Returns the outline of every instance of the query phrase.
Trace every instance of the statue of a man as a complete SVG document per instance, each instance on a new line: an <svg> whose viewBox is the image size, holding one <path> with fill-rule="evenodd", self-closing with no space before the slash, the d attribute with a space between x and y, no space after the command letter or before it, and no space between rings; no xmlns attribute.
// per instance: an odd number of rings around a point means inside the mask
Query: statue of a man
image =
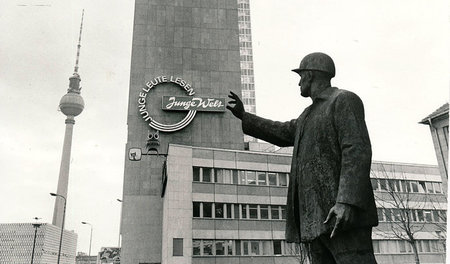
<svg viewBox="0 0 450 264"><path fill-rule="evenodd" d="M294 146L287 199L286 242L308 243L312 263L363 263L367 264L376 263L373 252L371 233L372 227L378 224L377 212L370 180L371 154L371 145L365 121L363 104L359 97L352 92L332 87L330 81L335 75L335 66L332 58L323 53L312 53L303 58L298 69L292 70L300 75L300 85L301 96L312 98L312 104L296 119L286 122L271 121L246 112L240 97L231 92L229 96L232 100L227 107L237 118L241 119L244 133L282 147Z"/></svg>

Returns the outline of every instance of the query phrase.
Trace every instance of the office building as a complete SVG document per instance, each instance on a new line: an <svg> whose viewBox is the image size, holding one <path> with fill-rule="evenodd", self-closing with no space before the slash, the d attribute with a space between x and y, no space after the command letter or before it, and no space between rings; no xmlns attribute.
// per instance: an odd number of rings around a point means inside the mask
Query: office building
<svg viewBox="0 0 450 264"><path fill-rule="evenodd" d="M61 228L51 224L43 223L36 230L32 223L13 223L9 224L0 224L0 263L9 264L18 264L31 263L31 259L33 254L33 243L34 245L34 252L33 263L40 264L52 264L57 263L58 254L60 242ZM75 260L77 240L77 235L72 231L64 230L61 248L60 264L75 264Z"/></svg>

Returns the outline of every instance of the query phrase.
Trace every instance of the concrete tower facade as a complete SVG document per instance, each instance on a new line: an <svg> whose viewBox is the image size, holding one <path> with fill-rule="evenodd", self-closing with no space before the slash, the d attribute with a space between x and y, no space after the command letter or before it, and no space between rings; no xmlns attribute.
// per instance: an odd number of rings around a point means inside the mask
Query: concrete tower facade
<svg viewBox="0 0 450 264"><path fill-rule="evenodd" d="M60 197L56 197L52 224L63 228L63 222L65 206L65 199L67 199L67 194L69 177L70 161L72 141L73 131L73 127L75 123L74 117L79 115L84 110L84 101L80 94L81 89L80 84L81 79L78 73L78 66L81 43L81 37L83 21L83 14L82 16L79 39L77 49L77 53L75 67L73 75L69 79L69 88L66 94L60 99L59 108L63 114L67 117L65 121L66 126L65 131L62 155L57 190L57 194L64 197L64 199Z"/></svg>
<svg viewBox="0 0 450 264"><path fill-rule="evenodd" d="M162 263L162 247L164 188L164 177L177 177L165 174L166 157L169 143L203 147L215 147L229 149L244 149L244 142L240 121L224 110L229 90L241 95L241 78L237 0L192 1L166 0L137 0L135 7L128 117L128 136L126 148L127 156L125 163L122 218L121 227L122 241L121 262L126 263Z"/></svg>

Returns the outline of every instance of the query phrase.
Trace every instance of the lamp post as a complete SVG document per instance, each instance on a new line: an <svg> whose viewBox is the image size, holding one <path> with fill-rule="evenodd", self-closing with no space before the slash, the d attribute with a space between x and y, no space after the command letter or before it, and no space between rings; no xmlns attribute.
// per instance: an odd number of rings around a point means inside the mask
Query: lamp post
<svg viewBox="0 0 450 264"><path fill-rule="evenodd" d="M90 233L90 237L89 252L89 258L91 255L91 249L92 237L93 227L90 223L86 222L85 223L84 221L80 223L84 224L89 225L91 229Z"/></svg>
<svg viewBox="0 0 450 264"><path fill-rule="evenodd" d="M116 200L121 203L120 216L119 229L119 233L118 246L120 249L121 237L121 229L122 213L122 204L123 200L117 198Z"/></svg>
<svg viewBox="0 0 450 264"><path fill-rule="evenodd" d="M59 246L57 262L57 264L60 264L60 258L62 242L64 226L65 219L66 205L66 197L65 197L62 195L54 193L50 193L51 196L60 197L64 199L64 205L62 221L61 230Z"/></svg>
<svg viewBox="0 0 450 264"><path fill-rule="evenodd" d="M32 253L31 264L33 264L34 256L35 246L37 234L37 229L43 224L38 223L34 223L32 224L35 229L34 236L33 244Z"/></svg>

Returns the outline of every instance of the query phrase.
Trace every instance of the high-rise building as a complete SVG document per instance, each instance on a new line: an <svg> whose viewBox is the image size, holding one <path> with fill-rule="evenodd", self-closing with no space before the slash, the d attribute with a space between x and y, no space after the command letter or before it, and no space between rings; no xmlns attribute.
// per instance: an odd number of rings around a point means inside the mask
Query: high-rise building
<svg viewBox="0 0 450 264"><path fill-rule="evenodd" d="M0 224L0 263L5 264L19 264L30 263L33 256L33 263L46 264L53 264L57 263L60 240L61 228L51 224L43 223L36 229L32 223L12 223L10 224ZM77 235L72 231L65 230L63 236L60 261L61 264L74 264L76 251L77 239Z"/></svg>
<svg viewBox="0 0 450 264"><path fill-rule="evenodd" d="M161 263L163 259L162 248L164 185L163 173L169 143L195 146L231 149L244 149L244 142L240 121L224 110L229 90L241 95L241 74L238 17L238 5L236 0L199 1L155 0L136 0L135 7L129 95L127 152L129 156L125 163L121 227L122 241L121 262L126 263Z"/></svg>
<svg viewBox="0 0 450 264"><path fill-rule="evenodd" d="M237 0L238 4L238 14L240 58L241 74L242 100L246 111L251 113L256 114L255 89L254 79L253 60L252 37L251 29L250 8L249 0Z"/></svg>

